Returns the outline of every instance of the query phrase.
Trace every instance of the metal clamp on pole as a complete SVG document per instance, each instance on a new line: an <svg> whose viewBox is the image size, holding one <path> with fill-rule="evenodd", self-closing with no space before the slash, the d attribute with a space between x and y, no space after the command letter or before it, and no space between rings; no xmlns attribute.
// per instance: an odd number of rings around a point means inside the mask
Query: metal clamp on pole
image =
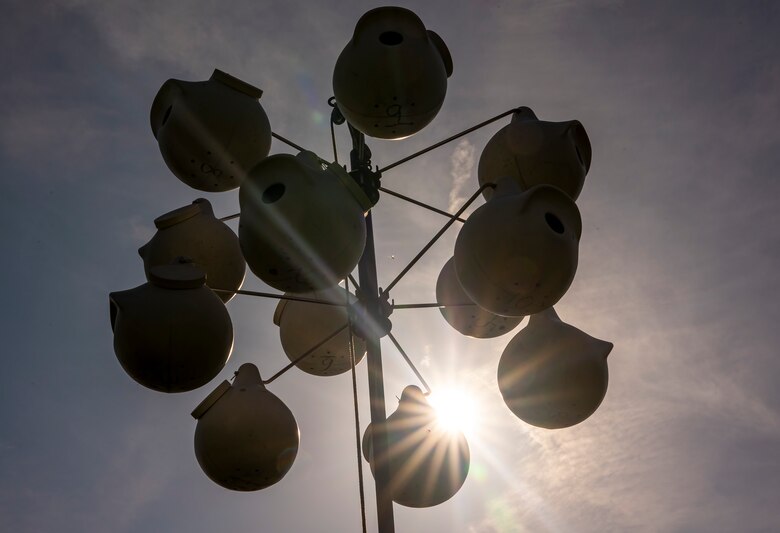
<svg viewBox="0 0 780 533"><path fill-rule="evenodd" d="M373 206L379 201L379 195L381 172L371 169L371 151L365 143L364 135L347 122L353 143L353 148L350 153L351 170L349 173L358 184L369 199Z"/></svg>

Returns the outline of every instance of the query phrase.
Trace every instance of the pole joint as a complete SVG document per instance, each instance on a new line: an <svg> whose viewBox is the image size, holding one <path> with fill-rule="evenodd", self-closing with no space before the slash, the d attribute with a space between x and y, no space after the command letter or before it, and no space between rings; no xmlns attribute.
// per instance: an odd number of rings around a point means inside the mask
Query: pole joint
<svg viewBox="0 0 780 533"><path fill-rule="evenodd" d="M371 152L369 148L365 143L365 137L363 133L359 131L347 122L353 142L353 148L350 153L351 170L349 173L364 192L371 202L372 206L378 202L380 196L379 192L381 185L381 172L377 169L372 171L371 156ZM334 111L339 108L334 107Z"/></svg>

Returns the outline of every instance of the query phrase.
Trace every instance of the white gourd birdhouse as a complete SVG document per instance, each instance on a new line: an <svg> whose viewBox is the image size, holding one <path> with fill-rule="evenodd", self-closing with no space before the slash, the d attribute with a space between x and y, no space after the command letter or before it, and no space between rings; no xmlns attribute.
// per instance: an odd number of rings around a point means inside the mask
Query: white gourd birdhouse
<svg viewBox="0 0 780 533"><path fill-rule="evenodd" d="M273 321L279 328L282 347L290 361L294 361L329 337L338 330L348 325L348 311L344 305L347 301L346 290L337 286L327 289L299 294L301 296L336 304L333 305L282 299L277 306ZM351 359L349 351L349 328L345 328L296 364L298 368L310 374L321 376L338 375L351 369ZM352 337L356 364L362 360L366 351L365 341L353 333ZM349 303L354 304L358 299L349 293Z"/></svg>
<svg viewBox="0 0 780 533"><path fill-rule="evenodd" d="M173 174L190 187L207 192L220 192L237 188L251 168L268 155L271 144L271 130L267 115L258 101L262 94L262 90L216 69L208 81L192 82L171 79L165 82L154 99L150 117L152 129L165 162Z"/></svg>
<svg viewBox="0 0 780 533"><path fill-rule="evenodd" d="M246 267L237 235L223 222L215 217L210 202L201 198L188 205L165 214L155 219L156 233L149 242L139 249L139 254L143 260L147 278L152 267L169 264L177 257L187 257L206 272L206 282L209 287L227 290L231 292L214 292L225 302L229 301L241 286L245 277Z"/></svg>
<svg viewBox="0 0 780 533"><path fill-rule="evenodd" d="M536 185L554 185L575 201L582 189L586 175L590 167L592 153L589 138L582 124L577 120L558 122L539 121L530 108L522 107L512 117L511 123L501 129L489 140L480 157L478 168L478 179L481 186L487 183L496 183L499 178L511 176L524 190ZM489 188L482 192L488 201L494 192Z"/></svg>
<svg viewBox="0 0 780 533"><path fill-rule="evenodd" d="M607 357L613 348L612 343L594 338L578 329L561 321L554 310L550 309L531 316L527 327L521 330L509 343L503 353L498 366L498 385L505 402L514 414L531 425L549 429L570 427L583 421L596 411L606 394L608 383Z"/></svg>
<svg viewBox="0 0 780 533"><path fill-rule="evenodd" d="M352 38L341 53L335 65L333 77L333 91L340 111L353 126L368 136L384 139L400 139L416 133L432 121L443 104L447 87L447 79L452 73L452 59L445 43L435 32L428 30L416 14L401 7L380 7L366 12L358 21Z"/></svg>
<svg viewBox="0 0 780 533"><path fill-rule="evenodd" d="M241 211L239 227L239 239L246 262L255 275L271 286L282 291L300 293L334 286L354 269L362 254L366 238L365 211L371 207L369 200L351 176L339 165L326 163L311 152L301 152L295 156L280 154L269 157L255 167L240 188L239 199Z"/></svg>
<svg viewBox="0 0 780 533"><path fill-rule="evenodd" d="M389 471L388 487L393 501L401 505L418 508L435 506L449 499L456 494L466 480L470 463L470 449L463 433L446 429L437 423L435 411L419 388L415 386L408 386L403 390L397 411L389 416L384 424L387 433L388 447L386 459ZM383 460L373 455L373 424L369 424L363 437L363 454L375 474L377 460Z"/></svg>
<svg viewBox="0 0 780 533"><path fill-rule="evenodd" d="M255 365L248 363L241 366L232 385L225 380L193 411L192 416L197 419L194 441L195 454L198 462L206 475L213 481L223 487L237 491L254 491L268 487L280 481L292 466L298 450L300 437L297 423L291 411L279 398L267 390Z"/></svg>
<svg viewBox="0 0 780 533"><path fill-rule="evenodd" d="M232 351L233 341L232 322L223 302L206 286L204 272L193 264L187 263L152 267L149 272L150 281L136 288L110 294L110 313L115 352L122 367L135 381L148 388L163 392L181 392L195 389L211 381L224 366Z"/></svg>
<svg viewBox="0 0 780 533"><path fill-rule="evenodd" d="M454 258L450 258L442 269L437 280L436 287L437 302L445 306L439 308L442 315L451 326L463 335L479 338L493 338L507 333L513 329L522 321L523 317L508 317L497 315L485 310L473 303L460 285L455 270Z"/></svg>
<svg viewBox="0 0 780 533"><path fill-rule="evenodd" d="M517 317L537 313L557 303L568 289L575 276L578 259L578 248L581 231L581 218L575 202L554 186L538 185L523 192L511 177L499 180L493 198L474 212L467 220L457 237L454 254L457 277L466 293L477 305L494 314Z"/></svg>

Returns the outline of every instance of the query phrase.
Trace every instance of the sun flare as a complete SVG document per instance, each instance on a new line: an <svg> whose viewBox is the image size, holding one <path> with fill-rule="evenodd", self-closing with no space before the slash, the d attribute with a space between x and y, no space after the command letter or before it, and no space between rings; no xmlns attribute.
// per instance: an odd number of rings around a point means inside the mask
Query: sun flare
<svg viewBox="0 0 780 533"><path fill-rule="evenodd" d="M448 431L461 431L467 436L473 436L477 428L477 422L478 408L475 396L462 389L454 388L442 388L432 392L428 398L430 405L435 409L438 423Z"/></svg>

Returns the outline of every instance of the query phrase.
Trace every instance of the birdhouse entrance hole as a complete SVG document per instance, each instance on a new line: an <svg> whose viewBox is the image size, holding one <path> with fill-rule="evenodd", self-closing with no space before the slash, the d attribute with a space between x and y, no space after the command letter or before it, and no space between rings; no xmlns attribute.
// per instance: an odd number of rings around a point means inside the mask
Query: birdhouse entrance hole
<svg viewBox="0 0 780 533"><path fill-rule="evenodd" d="M553 213L547 212L545 215L545 219L548 225L555 233L562 234L564 233L564 226L560 219Z"/></svg>
<svg viewBox="0 0 780 533"><path fill-rule="evenodd" d="M267 188L263 193L262 197L262 201L267 204L273 203L277 201L284 195L285 189L284 184L278 183L274 183Z"/></svg>
<svg viewBox="0 0 780 533"><path fill-rule="evenodd" d="M379 41L383 44L389 46L394 46L403 43L403 35L397 32L393 31L385 31L379 35Z"/></svg>

